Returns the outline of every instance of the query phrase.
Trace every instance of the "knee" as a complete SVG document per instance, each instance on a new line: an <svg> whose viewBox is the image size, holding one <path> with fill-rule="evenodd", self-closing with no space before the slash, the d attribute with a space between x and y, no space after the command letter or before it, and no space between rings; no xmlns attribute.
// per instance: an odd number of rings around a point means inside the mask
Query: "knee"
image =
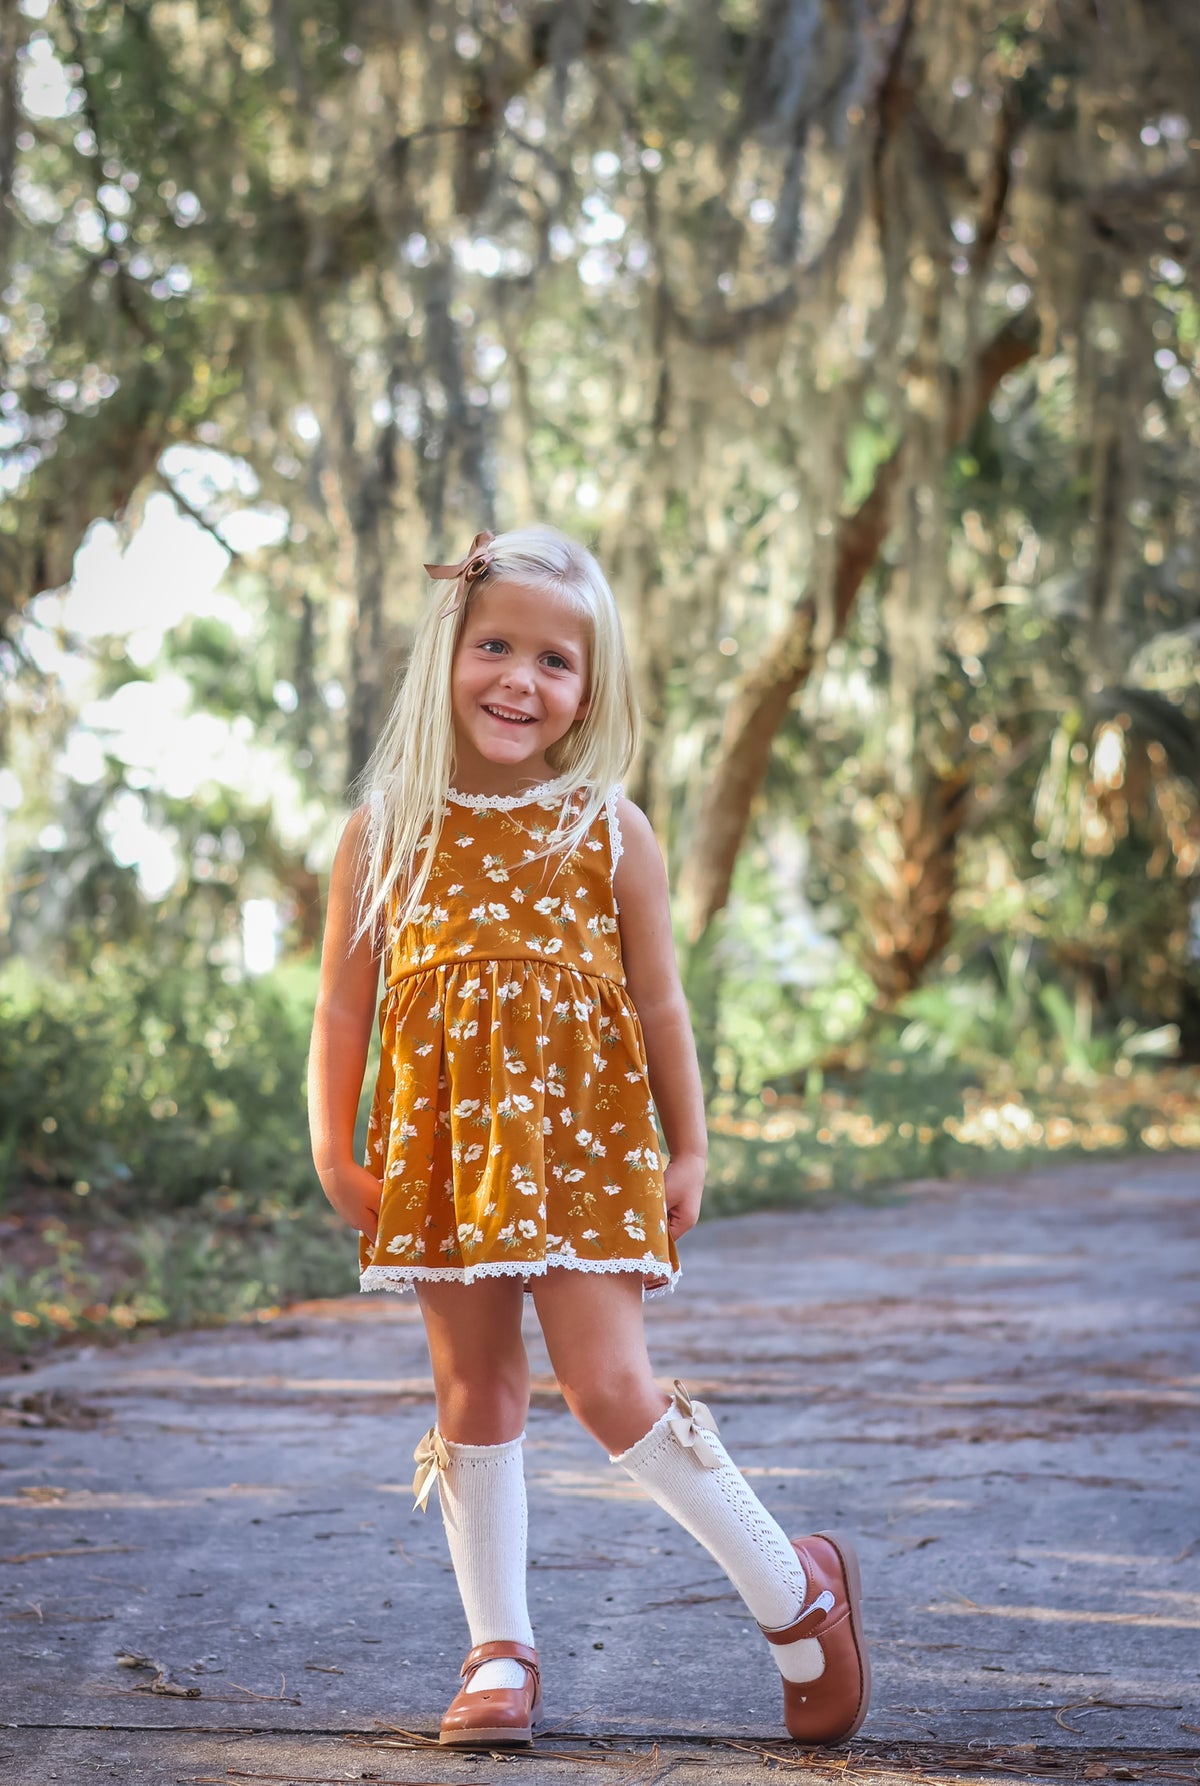
<svg viewBox="0 0 1200 1786"><path fill-rule="evenodd" d="M520 1435L525 1425L529 1402L528 1368L516 1362L494 1364L485 1372L455 1375L437 1383L438 1429L450 1443L484 1445L507 1443Z"/></svg>
<svg viewBox="0 0 1200 1786"><path fill-rule="evenodd" d="M626 1450L640 1439L663 1413L668 1402L648 1370L628 1369L595 1376L559 1377L559 1388L571 1412L584 1428L612 1455Z"/></svg>

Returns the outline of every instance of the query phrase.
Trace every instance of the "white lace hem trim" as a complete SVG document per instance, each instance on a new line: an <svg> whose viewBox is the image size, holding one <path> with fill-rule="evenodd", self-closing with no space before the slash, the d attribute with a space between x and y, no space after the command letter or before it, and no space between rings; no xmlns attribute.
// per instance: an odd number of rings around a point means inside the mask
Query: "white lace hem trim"
<svg viewBox="0 0 1200 1786"><path fill-rule="evenodd" d="M446 791L449 802L477 811L492 810L508 811L533 804L555 800L568 791L573 791L576 779L571 776L562 776L513 795L478 795L465 793L451 787Z"/></svg>
<svg viewBox="0 0 1200 1786"><path fill-rule="evenodd" d="M681 1275L681 1271L651 1256L635 1259L586 1260L560 1255L549 1255L542 1260L528 1261L504 1260L467 1267L389 1266L370 1265L360 1273L360 1290L404 1293L418 1281L470 1283L480 1278L516 1275L527 1280L546 1275L550 1267L602 1274L633 1272L665 1278L664 1282L643 1289L645 1297L658 1297L673 1290Z"/></svg>
<svg viewBox="0 0 1200 1786"><path fill-rule="evenodd" d="M606 801L606 811L609 829L612 865L614 872L623 854L623 839L616 805L624 792L622 784L617 784L611 790Z"/></svg>

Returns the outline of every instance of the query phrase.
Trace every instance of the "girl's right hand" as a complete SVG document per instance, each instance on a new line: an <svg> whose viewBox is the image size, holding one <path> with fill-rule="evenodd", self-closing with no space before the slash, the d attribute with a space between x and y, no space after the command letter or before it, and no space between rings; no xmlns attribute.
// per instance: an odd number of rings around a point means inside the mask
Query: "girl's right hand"
<svg viewBox="0 0 1200 1786"><path fill-rule="evenodd" d="M322 1170L318 1175L327 1200L345 1222L363 1234L370 1245L377 1239L379 1211L382 1195L382 1185L368 1170L353 1163Z"/></svg>

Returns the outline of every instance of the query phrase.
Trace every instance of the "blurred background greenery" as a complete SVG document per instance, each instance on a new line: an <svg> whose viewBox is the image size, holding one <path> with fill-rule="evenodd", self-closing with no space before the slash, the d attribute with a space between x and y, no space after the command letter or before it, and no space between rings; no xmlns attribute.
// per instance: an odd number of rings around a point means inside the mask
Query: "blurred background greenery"
<svg viewBox="0 0 1200 1786"><path fill-rule="evenodd" d="M155 8L102 0L21 0L0 18L0 355L0 816L5 880L0 933L0 1302L8 1341L263 1312L353 1286L353 1245L324 1209L307 1157L302 1084L324 881L346 801L405 657L426 559L458 555L474 531L542 516L589 541L612 577L634 651L648 734L630 791L654 819L677 886L680 947L711 1099L714 1211L802 1197L884 1195L895 1182L1079 1154L1200 1146L1200 302L1200 18L1191 0L993 4L988 0L302 0L188 0Z"/></svg>

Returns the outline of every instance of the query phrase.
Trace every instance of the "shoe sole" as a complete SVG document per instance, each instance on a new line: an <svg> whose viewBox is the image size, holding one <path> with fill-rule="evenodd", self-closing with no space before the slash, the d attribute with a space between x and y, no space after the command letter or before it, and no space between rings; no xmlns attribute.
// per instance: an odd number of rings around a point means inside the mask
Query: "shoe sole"
<svg viewBox="0 0 1200 1786"><path fill-rule="evenodd" d="M527 1745L533 1742L533 1726L522 1730L509 1727L498 1729L482 1729L459 1733L439 1734L439 1743L443 1746L463 1748L484 1747L494 1747L500 1745Z"/></svg>
<svg viewBox="0 0 1200 1786"><path fill-rule="evenodd" d="M866 1718L870 1702L872 1680L870 1662L862 1625L862 1591L861 1574L857 1554L853 1545L843 1533L835 1530L827 1530L814 1534L832 1544L842 1563L846 1573L850 1626L860 1664L862 1683L861 1696L854 1721L838 1739L838 1743L847 1742L858 1732Z"/></svg>
<svg viewBox="0 0 1200 1786"><path fill-rule="evenodd" d="M466 1748L479 1747L494 1747L500 1745L528 1745L532 1743L534 1730L542 1720L540 1702L527 1727L481 1727L470 1730L439 1732L439 1742L442 1746Z"/></svg>

